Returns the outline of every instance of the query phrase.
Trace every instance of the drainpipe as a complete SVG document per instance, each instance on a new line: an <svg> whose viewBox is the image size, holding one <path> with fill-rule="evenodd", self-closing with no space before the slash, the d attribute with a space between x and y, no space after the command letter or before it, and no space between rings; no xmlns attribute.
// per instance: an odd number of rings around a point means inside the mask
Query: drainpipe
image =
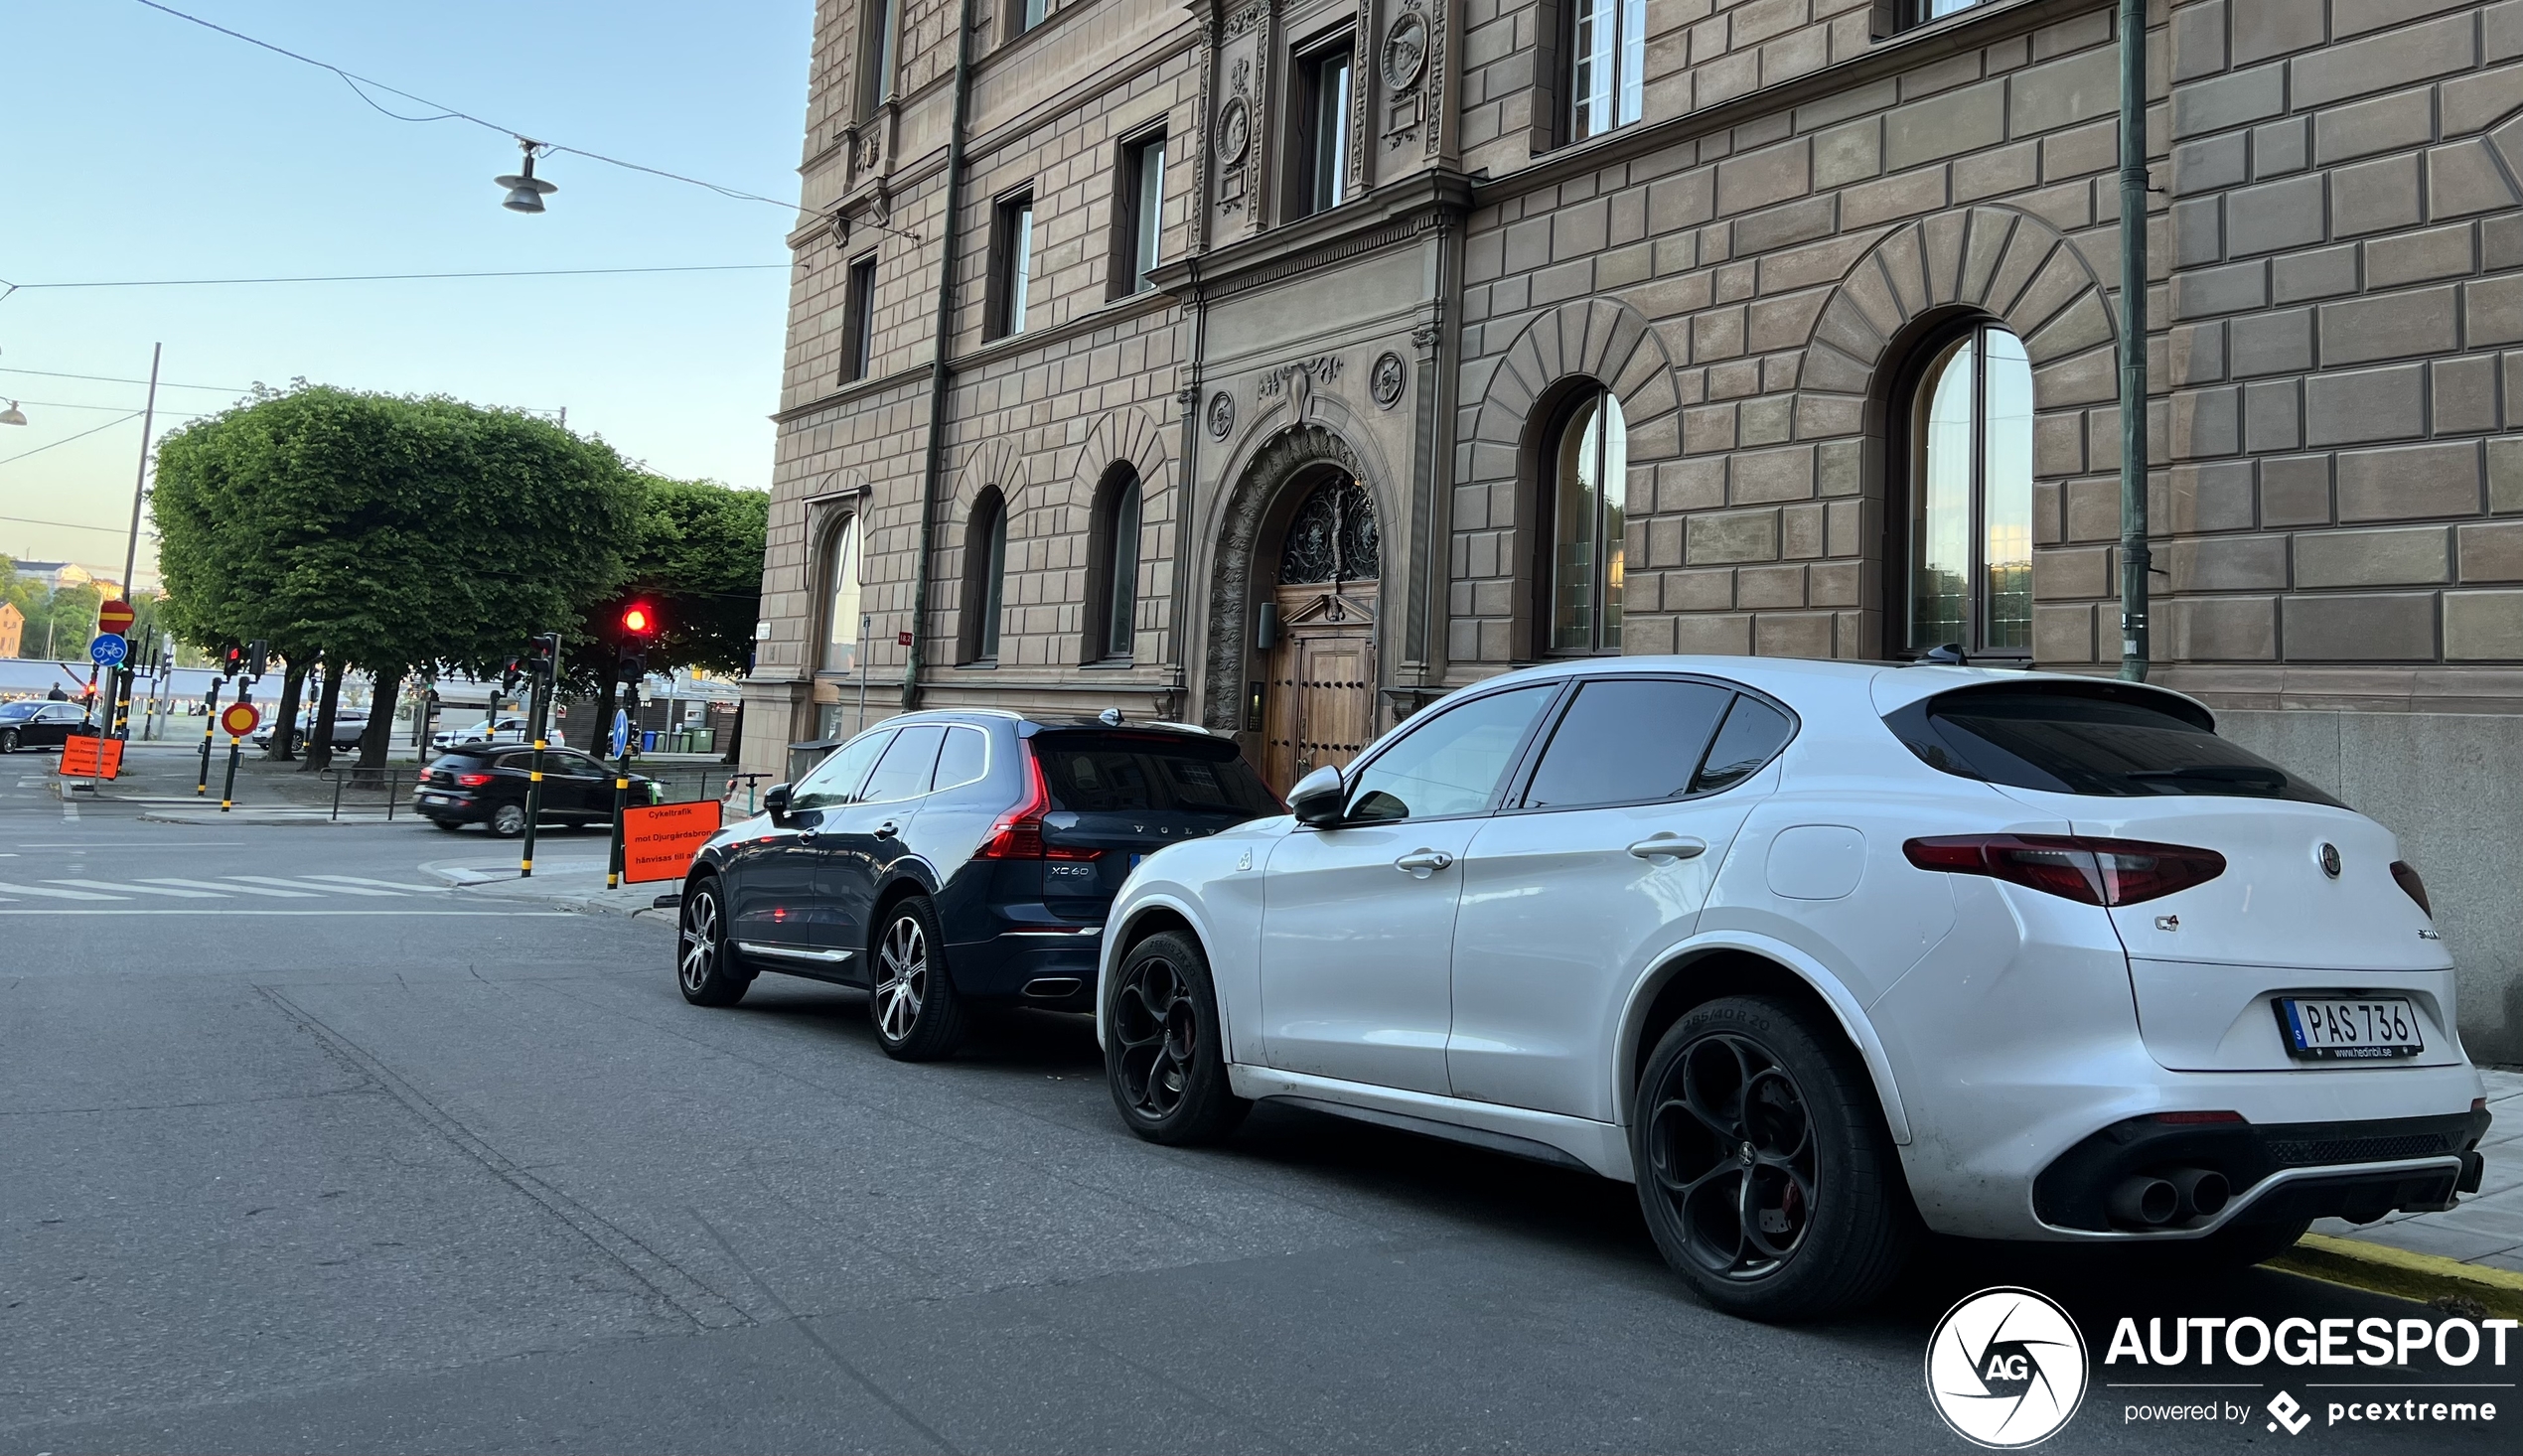
<svg viewBox="0 0 2523 1456"><path fill-rule="evenodd" d="M930 415L923 470L919 545L911 617L913 627L901 696L902 709L909 712L918 706L927 640L926 613L932 578L937 509L944 464L944 429L953 374L950 359L955 306L960 210L965 167L964 147L969 114L971 30L968 5L960 0L955 10L959 29L949 158L945 181L940 265L930 394Z"/></svg>
<svg viewBox="0 0 2523 1456"><path fill-rule="evenodd" d="M1205 358L1205 302L1196 255L1185 260L1191 272L1192 346L1188 384L1177 399L1182 411L1180 466L1177 479L1180 522L1177 534L1177 560L1174 572L1171 641L1178 700L1176 715L1180 721L1199 722L1200 705L1192 700L1189 678L1188 614L1191 598L1192 563L1199 554L1196 512L1198 441L1202 426L1203 364Z"/></svg>
<svg viewBox="0 0 2523 1456"><path fill-rule="evenodd" d="M2145 0L2119 0L2121 170L2121 387L2120 391L2122 518L2122 680L2146 681L2150 665L2149 600L2151 559L2149 544L2147 308L2147 206L2149 187L2146 135Z"/></svg>

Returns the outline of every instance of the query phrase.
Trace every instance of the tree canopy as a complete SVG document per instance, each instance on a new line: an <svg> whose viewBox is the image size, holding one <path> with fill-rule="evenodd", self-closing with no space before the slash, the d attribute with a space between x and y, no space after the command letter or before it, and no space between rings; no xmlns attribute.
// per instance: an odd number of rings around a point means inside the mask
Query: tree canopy
<svg viewBox="0 0 2523 1456"><path fill-rule="evenodd" d="M613 449L521 412L482 408L441 397L415 398L311 386L269 396L172 432L160 445L154 503L170 627L200 645L260 640L295 661L317 655L372 673L381 698L412 667L435 665L489 672L536 632L563 628L622 578L624 544L636 538L641 487ZM363 761L380 759L384 740L379 729Z"/></svg>

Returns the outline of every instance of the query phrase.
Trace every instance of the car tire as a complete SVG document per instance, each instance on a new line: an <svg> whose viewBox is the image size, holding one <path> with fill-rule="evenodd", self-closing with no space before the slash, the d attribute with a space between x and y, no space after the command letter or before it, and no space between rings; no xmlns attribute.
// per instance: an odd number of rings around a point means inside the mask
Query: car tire
<svg viewBox="0 0 2523 1456"><path fill-rule="evenodd" d="M13 754L19 750L19 735L17 730L0 730L0 754Z"/></svg>
<svg viewBox="0 0 2523 1456"><path fill-rule="evenodd" d="M1166 1145L1201 1145L1223 1141L1241 1124L1253 1103L1234 1094L1229 1084L1217 999L1207 959L1195 938L1180 932L1163 932L1133 945L1116 972L1106 1010L1106 1062L1111 1092L1124 1123L1141 1138Z"/></svg>
<svg viewBox="0 0 2523 1456"><path fill-rule="evenodd" d="M520 803L505 802L495 808L489 821L490 830L498 837L519 837L523 832L526 821L525 809Z"/></svg>
<svg viewBox="0 0 2523 1456"><path fill-rule="evenodd" d="M442 831L454 832L459 830L462 826L460 821L445 819L434 819L430 821Z"/></svg>
<svg viewBox="0 0 2523 1456"><path fill-rule="evenodd" d="M1810 1320L1860 1306L1882 1293L1897 1276L1917 1238L1917 1218L1864 1067L1826 1020L1778 998L1724 997L1689 1010L1660 1040L1638 1085L1630 1128L1636 1183L1646 1223L1665 1258L1707 1302L1729 1313L1766 1321Z"/></svg>
<svg viewBox="0 0 2523 1456"><path fill-rule="evenodd" d="M694 882L682 897L678 917L677 983L685 999L692 1004L711 1007L733 1006L743 998L754 977L728 942L726 909L722 890L716 877L705 877Z"/></svg>
<svg viewBox="0 0 2523 1456"><path fill-rule="evenodd" d="M901 1061L930 1061L950 1056L962 1043L967 1020L946 964L943 936L933 906L925 896L911 896L895 903L881 919L871 949L870 1020L883 1052Z"/></svg>

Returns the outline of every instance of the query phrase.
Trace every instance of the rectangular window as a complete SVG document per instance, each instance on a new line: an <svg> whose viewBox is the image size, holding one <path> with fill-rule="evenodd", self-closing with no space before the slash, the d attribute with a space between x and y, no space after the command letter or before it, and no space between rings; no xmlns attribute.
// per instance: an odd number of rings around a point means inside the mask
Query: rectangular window
<svg viewBox="0 0 2523 1456"><path fill-rule="evenodd" d="M1047 19L1050 7L1049 0L1013 0L1009 11L1012 24L1009 36L1021 35L1039 27Z"/></svg>
<svg viewBox="0 0 2523 1456"><path fill-rule="evenodd" d="M867 377L873 363L873 312L875 307L877 258L873 254L850 263L843 318L845 338L842 382L848 382Z"/></svg>
<svg viewBox="0 0 2523 1456"><path fill-rule="evenodd" d="M1152 286L1147 275L1157 265L1161 235L1166 140L1162 135L1129 144L1123 151L1115 210L1116 252L1113 296L1120 297L1144 291Z"/></svg>
<svg viewBox="0 0 2523 1456"><path fill-rule="evenodd" d="M863 118L892 95L899 0L872 0L868 26L862 35L858 115Z"/></svg>
<svg viewBox="0 0 2523 1456"><path fill-rule="evenodd" d="M991 320L986 336L996 338L1022 333L1026 326L1032 249L1033 198L1025 193L999 204L992 238Z"/></svg>
<svg viewBox="0 0 2523 1456"><path fill-rule="evenodd" d="M1350 108L1352 46L1347 37L1299 57L1295 68L1296 91L1291 109L1296 127L1290 145L1290 218L1299 218L1330 210L1346 200L1346 157L1353 120Z"/></svg>
<svg viewBox="0 0 2523 1456"><path fill-rule="evenodd" d="M1571 30L1570 37L1569 139L1577 142L1639 120L1643 111L1645 0L1570 0Z"/></svg>

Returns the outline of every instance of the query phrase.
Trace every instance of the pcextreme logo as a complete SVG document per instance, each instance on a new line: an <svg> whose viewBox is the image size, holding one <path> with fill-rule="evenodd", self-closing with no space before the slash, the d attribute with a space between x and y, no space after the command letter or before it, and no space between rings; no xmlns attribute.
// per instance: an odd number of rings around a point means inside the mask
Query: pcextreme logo
<svg viewBox="0 0 2523 1456"><path fill-rule="evenodd" d="M2058 1304L2030 1289L1997 1286L1962 1299L1942 1317L1931 1336L1926 1361L1926 1383L1938 1414L1961 1436L1981 1446L2002 1449L2027 1447L2046 1439L2064 1427L2077 1411L2089 1382L2086 1345L2072 1318Z"/></svg>

